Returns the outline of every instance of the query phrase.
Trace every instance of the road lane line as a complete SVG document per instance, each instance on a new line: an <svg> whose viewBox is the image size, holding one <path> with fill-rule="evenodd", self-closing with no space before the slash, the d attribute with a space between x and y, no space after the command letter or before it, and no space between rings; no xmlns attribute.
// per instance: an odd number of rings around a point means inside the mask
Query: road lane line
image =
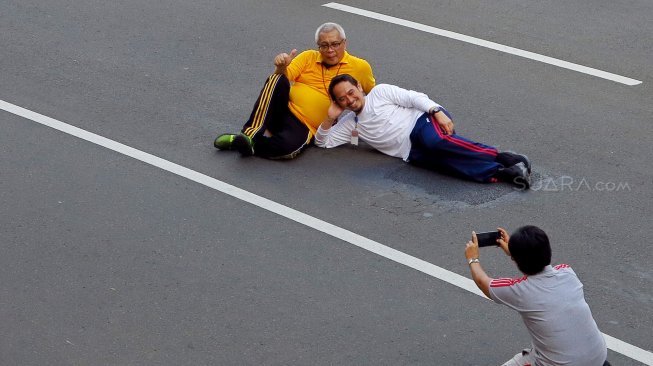
<svg viewBox="0 0 653 366"><path fill-rule="evenodd" d="M437 35L457 40L506 53L545 63L567 69L594 76L630 86L641 84L642 81L577 64L547 56L496 43L454 32L398 18L342 4L332 2L321 5L329 8L363 16Z"/></svg>
<svg viewBox="0 0 653 366"><path fill-rule="evenodd" d="M401 264L419 271L487 299L471 279L445 269L387 246L352 232L291 208L180 165L123 144L13 104L0 99L0 109L43 125L87 141L198 183L299 223ZM653 366L653 353L604 334L608 348L647 365Z"/></svg>

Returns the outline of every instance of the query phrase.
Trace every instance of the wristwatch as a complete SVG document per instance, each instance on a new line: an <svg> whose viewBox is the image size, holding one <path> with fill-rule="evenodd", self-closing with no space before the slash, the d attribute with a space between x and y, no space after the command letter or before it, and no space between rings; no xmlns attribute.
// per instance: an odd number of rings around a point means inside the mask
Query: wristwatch
<svg viewBox="0 0 653 366"><path fill-rule="evenodd" d="M473 259L469 259L468 264L471 266L472 263L479 263L480 265L480 261L479 258L471 258Z"/></svg>
<svg viewBox="0 0 653 366"><path fill-rule="evenodd" d="M441 111L443 109L440 107L434 107L430 110L430 114L433 115Z"/></svg>

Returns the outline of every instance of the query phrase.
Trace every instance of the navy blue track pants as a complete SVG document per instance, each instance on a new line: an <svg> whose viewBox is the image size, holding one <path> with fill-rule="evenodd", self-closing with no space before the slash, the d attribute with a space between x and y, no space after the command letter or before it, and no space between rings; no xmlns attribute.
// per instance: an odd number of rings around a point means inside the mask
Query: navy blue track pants
<svg viewBox="0 0 653 366"><path fill-rule="evenodd" d="M425 112L418 120L410 135L412 145L409 157L409 163L442 172L481 182L492 182L495 174L503 166L495 161L498 152L496 148L472 141L456 134L446 135L433 116ZM442 111L451 118L450 114L446 110Z"/></svg>

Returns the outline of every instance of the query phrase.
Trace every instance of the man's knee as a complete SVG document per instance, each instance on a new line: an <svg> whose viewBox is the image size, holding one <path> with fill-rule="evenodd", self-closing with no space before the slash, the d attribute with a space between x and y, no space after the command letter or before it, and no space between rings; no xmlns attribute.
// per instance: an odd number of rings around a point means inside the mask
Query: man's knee
<svg viewBox="0 0 653 366"><path fill-rule="evenodd" d="M271 83L275 83L274 87L277 88L279 87L290 88L290 82L288 78L283 74L271 74L266 80L265 84L266 86Z"/></svg>

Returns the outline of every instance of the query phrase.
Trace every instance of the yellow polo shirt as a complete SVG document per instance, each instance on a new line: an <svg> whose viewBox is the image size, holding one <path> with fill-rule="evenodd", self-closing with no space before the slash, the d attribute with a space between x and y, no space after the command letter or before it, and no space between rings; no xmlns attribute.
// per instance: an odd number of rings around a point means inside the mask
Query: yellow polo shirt
<svg viewBox="0 0 653 366"><path fill-rule="evenodd" d="M374 87L375 81L370 64L365 60L351 55L346 52L339 64L326 68L322 63L321 54L316 50L307 50L296 56L287 68L286 75L292 84L290 91L289 108L294 115L309 128L313 136L321 123L326 117L330 101L328 93L328 87L333 77L342 74L349 74L361 83L366 94Z"/></svg>

